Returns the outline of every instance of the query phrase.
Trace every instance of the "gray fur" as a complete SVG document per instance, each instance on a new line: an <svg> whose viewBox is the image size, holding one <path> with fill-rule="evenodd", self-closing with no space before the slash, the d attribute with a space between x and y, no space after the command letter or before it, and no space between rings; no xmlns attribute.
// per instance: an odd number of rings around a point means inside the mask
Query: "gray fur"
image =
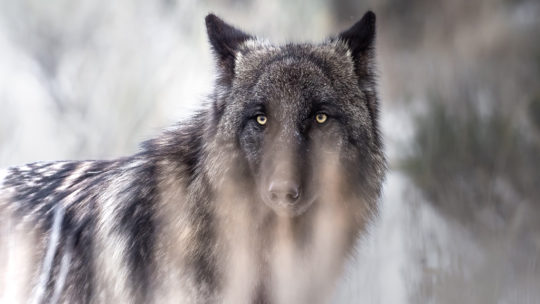
<svg viewBox="0 0 540 304"><path fill-rule="evenodd" d="M272 45L236 29L213 15L206 18L209 37L218 67L218 80L209 105L189 120L145 143L140 153L125 158L109 161L35 163L9 169L0 179L0 214L3 223L0 241L9 245L0 247L0 258L8 261L1 272L18 278L0 278L0 300L45 303L316 303L328 301L334 284L355 241L375 215L386 165L378 129L374 61L375 15L369 11L360 22L338 36L318 44ZM317 114L326 115L327 121L315 122ZM256 122L260 114L267 118L265 125Z"/></svg>

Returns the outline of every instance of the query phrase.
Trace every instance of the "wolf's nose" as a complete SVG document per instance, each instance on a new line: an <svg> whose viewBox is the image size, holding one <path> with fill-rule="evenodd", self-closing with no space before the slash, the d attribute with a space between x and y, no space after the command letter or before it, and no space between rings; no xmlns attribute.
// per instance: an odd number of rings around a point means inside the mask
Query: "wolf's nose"
<svg viewBox="0 0 540 304"><path fill-rule="evenodd" d="M271 201L281 201L290 204L294 203L298 199L300 195L300 191L298 185L293 182L289 181L275 181L270 184L269 190Z"/></svg>

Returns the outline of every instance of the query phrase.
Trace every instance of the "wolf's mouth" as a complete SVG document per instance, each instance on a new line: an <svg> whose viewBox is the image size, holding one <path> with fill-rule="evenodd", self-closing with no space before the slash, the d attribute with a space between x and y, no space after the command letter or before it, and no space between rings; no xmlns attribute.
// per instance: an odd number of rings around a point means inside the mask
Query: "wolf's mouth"
<svg viewBox="0 0 540 304"><path fill-rule="evenodd" d="M272 200L268 198L262 198L263 202L274 211L277 215L285 217L295 217L300 216L306 212L313 204L317 200L317 196L312 196L308 198L304 197L301 197L300 200L294 202L290 202L283 200Z"/></svg>

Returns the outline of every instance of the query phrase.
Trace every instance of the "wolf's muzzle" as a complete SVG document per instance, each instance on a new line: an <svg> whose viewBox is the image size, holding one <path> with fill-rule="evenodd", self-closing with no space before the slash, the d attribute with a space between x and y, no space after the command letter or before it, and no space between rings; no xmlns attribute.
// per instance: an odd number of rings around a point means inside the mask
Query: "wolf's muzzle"
<svg viewBox="0 0 540 304"><path fill-rule="evenodd" d="M300 190L298 185L292 181L284 180L279 180L277 181L273 181L270 185L268 190L270 199L275 203L288 204L290 205L295 203L299 199L300 195Z"/></svg>

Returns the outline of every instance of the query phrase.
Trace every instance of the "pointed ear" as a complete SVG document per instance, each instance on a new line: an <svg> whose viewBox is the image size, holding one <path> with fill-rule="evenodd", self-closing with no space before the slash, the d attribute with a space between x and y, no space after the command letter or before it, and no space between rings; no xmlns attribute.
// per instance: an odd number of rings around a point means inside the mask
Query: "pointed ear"
<svg viewBox="0 0 540 304"><path fill-rule="evenodd" d="M339 39L347 45L351 53L354 64L354 68L355 72L358 77L359 85L363 88L366 95L367 106L374 129L375 139L376 145L381 146L381 141L380 136L377 130L378 118L378 100L375 88L375 64L374 60L375 52L376 16L372 11L368 11L362 18L350 28L339 35Z"/></svg>
<svg viewBox="0 0 540 304"><path fill-rule="evenodd" d="M372 67L370 66L373 55L375 39L376 25L376 16L372 11L368 11L362 18L350 28L339 35L339 39L346 43L349 48L354 61L356 70L359 76L365 76L371 74Z"/></svg>
<svg viewBox="0 0 540 304"><path fill-rule="evenodd" d="M217 61L220 72L223 80L230 84L234 75L235 56L238 50L238 47L245 41L252 38L251 36L239 30L228 24L213 14L208 14L205 19L208 37Z"/></svg>

